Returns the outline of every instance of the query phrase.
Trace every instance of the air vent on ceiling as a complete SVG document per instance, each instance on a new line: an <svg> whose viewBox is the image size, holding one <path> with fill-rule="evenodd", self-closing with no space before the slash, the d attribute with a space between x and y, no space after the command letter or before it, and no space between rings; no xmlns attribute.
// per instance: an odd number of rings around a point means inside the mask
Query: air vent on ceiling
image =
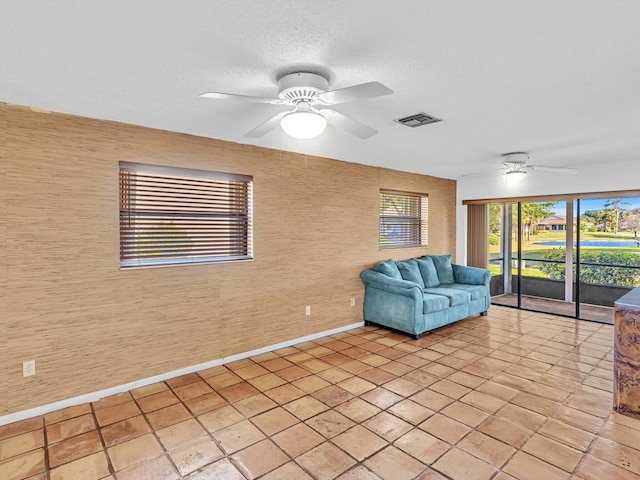
<svg viewBox="0 0 640 480"><path fill-rule="evenodd" d="M393 121L412 128L433 123L439 122L442 120L435 117L430 116L423 112L395 120Z"/></svg>

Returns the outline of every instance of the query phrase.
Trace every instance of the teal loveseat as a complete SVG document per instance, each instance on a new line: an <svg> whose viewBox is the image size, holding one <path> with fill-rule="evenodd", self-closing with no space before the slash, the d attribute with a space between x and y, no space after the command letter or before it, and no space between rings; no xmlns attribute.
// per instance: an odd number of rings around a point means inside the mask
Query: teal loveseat
<svg viewBox="0 0 640 480"><path fill-rule="evenodd" d="M363 312L365 325L375 324L410 334L417 339L425 332L432 330L473 315L486 315L490 305L489 283L491 276L489 271L485 269L460 265L451 263L451 255L430 255L397 262L389 260L377 264L374 268L363 271L361 277L365 287L365 292Z"/></svg>

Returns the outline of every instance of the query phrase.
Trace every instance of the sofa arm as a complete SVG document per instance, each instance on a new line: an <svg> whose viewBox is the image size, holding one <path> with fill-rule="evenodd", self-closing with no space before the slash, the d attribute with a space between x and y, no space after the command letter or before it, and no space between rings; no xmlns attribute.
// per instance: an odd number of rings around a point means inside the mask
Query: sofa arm
<svg viewBox="0 0 640 480"><path fill-rule="evenodd" d="M455 282L461 284L482 285L489 286L491 275L488 269L467 266L456 264L452 264Z"/></svg>
<svg viewBox="0 0 640 480"><path fill-rule="evenodd" d="M382 273L372 270L366 270L361 273L361 278L365 286L371 286L392 293L412 298L418 295L422 297L423 290L417 283L405 280L392 278Z"/></svg>

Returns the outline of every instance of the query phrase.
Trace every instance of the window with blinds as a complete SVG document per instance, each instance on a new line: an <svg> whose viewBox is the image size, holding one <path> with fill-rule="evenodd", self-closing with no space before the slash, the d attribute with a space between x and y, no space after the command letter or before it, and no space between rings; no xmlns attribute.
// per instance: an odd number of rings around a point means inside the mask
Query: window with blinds
<svg viewBox="0 0 640 480"><path fill-rule="evenodd" d="M380 219L379 242L380 248L390 248L428 246L428 195L415 193L380 190L379 215Z"/></svg>
<svg viewBox="0 0 640 480"><path fill-rule="evenodd" d="M130 163L120 162L119 194L120 198L120 264L122 268L252 259L252 177L240 175Z"/></svg>

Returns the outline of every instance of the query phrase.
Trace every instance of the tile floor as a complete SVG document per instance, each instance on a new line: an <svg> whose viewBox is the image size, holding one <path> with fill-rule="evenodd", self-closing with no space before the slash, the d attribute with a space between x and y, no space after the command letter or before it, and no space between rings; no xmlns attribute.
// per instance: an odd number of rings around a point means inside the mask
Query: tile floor
<svg viewBox="0 0 640 480"><path fill-rule="evenodd" d="M141 388L98 401L0 427L0 479L71 480L265 479L372 479L471 480L640 479L640 421L612 413L612 326L493 306L487 317L473 317L417 339L373 327L361 328Z"/></svg>

